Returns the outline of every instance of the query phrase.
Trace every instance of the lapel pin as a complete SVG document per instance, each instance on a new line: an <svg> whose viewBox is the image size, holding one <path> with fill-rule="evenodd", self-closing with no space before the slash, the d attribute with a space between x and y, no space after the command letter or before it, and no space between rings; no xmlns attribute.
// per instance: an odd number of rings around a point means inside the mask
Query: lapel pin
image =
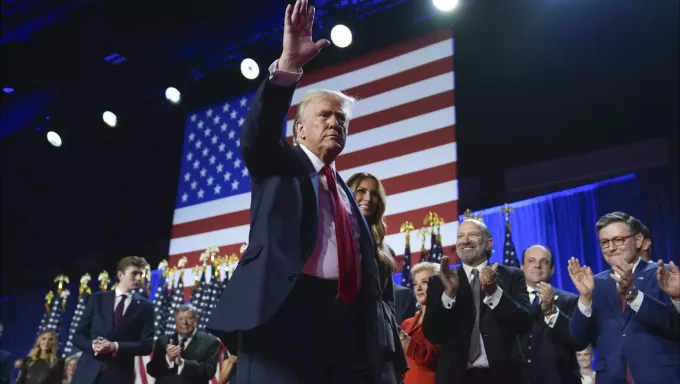
<svg viewBox="0 0 680 384"><path fill-rule="evenodd" d="M637 278L640 280L644 280L644 277L640 276L642 277Z"/></svg>

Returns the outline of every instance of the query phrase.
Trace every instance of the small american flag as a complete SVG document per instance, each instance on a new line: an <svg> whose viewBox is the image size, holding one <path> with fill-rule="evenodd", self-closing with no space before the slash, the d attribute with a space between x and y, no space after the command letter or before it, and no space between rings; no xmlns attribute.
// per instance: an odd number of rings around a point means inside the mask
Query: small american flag
<svg viewBox="0 0 680 384"><path fill-rule="evenodd" d="M516 253L516 249L514 243L512 239L512 230L511 225L509 219L509 215L506 215L505 224L506 229L505 234L504 251L503 260L503 264L507 266L519 267L519 261Z"/></svg>

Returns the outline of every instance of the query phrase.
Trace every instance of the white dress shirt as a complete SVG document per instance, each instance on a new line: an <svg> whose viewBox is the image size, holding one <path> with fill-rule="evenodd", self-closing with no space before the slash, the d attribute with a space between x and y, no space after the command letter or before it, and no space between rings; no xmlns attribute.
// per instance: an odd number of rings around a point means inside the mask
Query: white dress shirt
<svg viewBox="0 0 680 384"><path fill-rule="evenodd" d="M324 162L303 145L298 144L308 157L318 174L319 180L319 188L317 241L314 251L301 271L305 274L321 278L335 280L339 277L337 245L333 207L325 172L323 172ZM360 237L358 220L353 211L350 199L338 184L338 192L349 217L356 257L358 258L356 265L358 276L361 276L360 252L359 241ZM290 72L277 69L278 59L269 66L269 81L280 86L290 86L298 82L302 75L302 69L297 73ZM330 167L335 170L334 162Z"/></svg>
<svg viewBox="0 0 680 384"><path fill-rule="evenodd" d="M480 338L481 340L480 345L481 353L479 356L471 365L468 362L468 368L489 368L489 364L484 345L484 341L480 331ZM492 309L497 306L502 296L503 291L501 287L497 287L496 291L493 295L484 297L483 303L487 305ZM451 298L444 293L442 295L442 303L444 307L448 309L452 308L456 301L455 298ZM473 267L465 264L461 264L471 285L474 277L472 273ZM488 261L486 261L474 268L478 270L481 274L482 269L487 266Z"/></svg>
<svg viewBox="0 0 680 384"><path fill-rule="evenodd" d="M191 342L197 331L197 327L192 334L188 338L187 336L185 344L184 347L184 351L188 347ZM179 375L181 374L184 367L184 359L182 358L180 363L178 367L177 374ZM167 362L169 368L171 369L174 367L175 363L171 361L168 357L167 352L166 354L166 364ZM178 335L178 345L182 346L181 345L184 338L180 335Z"/></svg>
<svg viewBox="0 0 680 384"><path fill-rule="evenodd" d="M125 299L123 310L123 317L132 301L133 292L131 291L125 293L117 287L115 290L115 294L114 305L113 309L114 313L118 305L122 299L124 294L127 296ZM118 351L118 342L111 342L112 348L112 355L115 357ZM98 355L95 351L95 356Z"/></svg>
<svg viewBox="0 0 680 384"><path fill-rule="evenodd" d="M640 308L644 298L644 295L642 291L639 291L638 295L633 301L628 304L633 311L637 312ZM590 318L592 315L592 306L586 306L579 300L577 304L580 312L586 317ZM640 261L639 256L633 266L632 273L634 273ZM618 277L619 275L615 271L615 275ZM618 289L618 281L616 284Z"/></svg>

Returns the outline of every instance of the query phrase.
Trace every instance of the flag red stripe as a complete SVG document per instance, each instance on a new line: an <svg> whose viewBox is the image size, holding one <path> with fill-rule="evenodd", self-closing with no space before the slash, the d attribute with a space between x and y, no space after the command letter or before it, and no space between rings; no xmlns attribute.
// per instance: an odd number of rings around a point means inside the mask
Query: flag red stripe
<svg viewBox="0 0 680 384"><path fill-rule="evenodd" d="M343 92L351 96L356 96L362 99L370 97L424 80L453 71L454 67L453 61L453 57L449 56L389 76L364 84L343 90ZM299 104L289 106L288 119L291 120L295 118Z"/></svg>
<svg viewBox="0 0 680 384"><path fill-rule="evenodd" d="M399 193L438 184L457 179L457 163L446 164L419 171L382 180L381 181L388 196Z"/></svg>
<svg viewBox="0 0 680 384"><path fill-rule="evenodd" d="M138 359L139 363L139 367L140 377L142 384L148 384L148 380L147 375L146 368L142 358L140 356Z"/></svg>
<svg viewBox="0 0 680 384"><path fill-rule="evenodd" d="M445 28L428 35L383 49L370 54L365 55L350 61L340 63L326 67L322 70L303 75L298 87L302 87L344 74L373 65L427 46L452 38L452 33L450 28Z"/></svg>
<svg viewBox="0 0 680 384"><path fill-rule="evenodd" d="M336 165L338 170L344 170L366 165L417 152L438 146L451 143L455 141L454 127L449 126L440 129L408 137L398 140L343 155L337 158Z"/></svg>
<svg viewBox="0 0 680 384"><path fill-rule="evenodd" d="M385 188L390 194L394 194L438 184L447 181L455 180L457 176L456 169L456 163L450 163L444 165L392 178L386 179L382 181ZM250 214L249 209L230 213L184 223L173 226L172 235L172 239L209 232L242 225L248 225L250 222ZM188 253L183 255L188 257L187 267L200 264L197 259L202 251L198 251L195 255L197 262L192 262ZM226 253L220 248L220 255L229 255L233 253L238 254L240 245L236 249L231 250Z"/></svg>
<svg viewBox="0 0 680 384"><path fill-rule="evenodd" d="M386 235L391 235L399 232L402 223L409 220L417 228L423 227L422 223L428 212L435 212L446 221L457 221L458 200L440 204L387 216L385 219L387 226L387 230Z"/></svg>

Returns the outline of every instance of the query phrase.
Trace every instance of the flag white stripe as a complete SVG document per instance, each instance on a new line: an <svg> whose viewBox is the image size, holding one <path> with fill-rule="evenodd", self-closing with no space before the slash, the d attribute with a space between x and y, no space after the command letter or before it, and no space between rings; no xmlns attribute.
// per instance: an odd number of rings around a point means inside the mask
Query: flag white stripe
<svg viewBox="0 0 680 384"><path fill-rule="evenodd" d="M387 206L391 207L393 213L405 212L421 208L435 204L439 204L454 201L458 198L457 193L451 193L452 190L457 191L457 180L429 186L389 196L387 196ZM170 244L170 255L176 255L204 249L211 246L219 245L223 245L226 239L232 244L247 242L249 233L249 225L246 224L179 238L171 239Z"/></svg>
<svg viewBox="0 0 680 384"><path fill-rule="evenodd" d="M370 172L382 179L398 176L446 164L452 163L457 161L456 143L450 143L444 145L416 152L402 156L349 169L340 172L341 177L346 179L357 172ZM216 200L188 207L177 209L174 216L173 225L180 224L212 217L250 209L251 193L242 194Z"/></svg>
<svg viewBox="0 0 680 384"><path fill-rule="evenodd" d="M455 106L442 109L417 116L351 135L349 135L344 149L342 155L384 144L410 137L444 128L455 124ZM350 134L351 132L351 123L350 125Z"/></svg>
<svg viewBox="0 0 680 384"><path fill-rule="evenodd" d="M300 87L295 91L292 101L292 105L297 105L302 99L304 95L308 90L321 88L335 90L348 89L383 78L447 57L454 56L453 38L443 41L418 49L372 65L350 72L320 81L306 86Z"/></svg>
<svg viewBox="0 0 680 384"><path fill-rule="evenodd" d="M446 73L416 82L360 100L353 106L351 117L353 119L371 114L437 94L455 89L454 78L454 71ZM287 121L286 126L286 136L291 138L293 131L293 119Z"/></svg>
<svg viewBox="0 0 680 384"><path fill-rule="evenodd" d="M366 172L374 174L380 180L382 180L415 172L446 164L452 163L457 161L456 142L447 144L408 154L369 164L361 165L357 167L344 170L339 172L342 178L346 180L354 174L360 172Z"/></svg>

